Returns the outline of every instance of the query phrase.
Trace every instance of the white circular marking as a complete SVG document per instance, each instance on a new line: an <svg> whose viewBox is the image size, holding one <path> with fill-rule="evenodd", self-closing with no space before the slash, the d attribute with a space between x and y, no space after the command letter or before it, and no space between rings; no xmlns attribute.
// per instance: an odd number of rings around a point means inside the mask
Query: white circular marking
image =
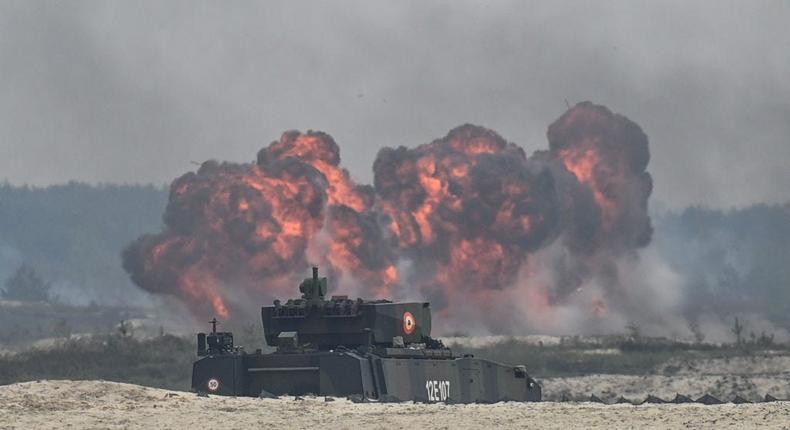
<svg viewBox="0 0 790 430"><path fill-rule="evenodd" d="M217 391L219 387L219 382L217 379L213 378L208 381L207 386L210 391Z"/></svg>
<svg viewBox="0 0 790 430"><path fill-rule="evenodd" d="M403 316L403 330L405 334L409 335L413 333L416 327L416 322L415 318L411 312L406 311Z"/></svg>

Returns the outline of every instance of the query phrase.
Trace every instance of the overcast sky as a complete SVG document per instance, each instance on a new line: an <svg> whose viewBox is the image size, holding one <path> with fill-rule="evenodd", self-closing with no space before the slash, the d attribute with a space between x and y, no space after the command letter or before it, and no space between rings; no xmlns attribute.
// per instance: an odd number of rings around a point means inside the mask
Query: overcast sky
<svg viewBox="0 0 790 430"><path fill-rule="evenodd" d="M15 184L45 185L69 180L164 184L207 159L251 161L259 148L278 138L285 129L318 129L332 134L341 146L343 163L362 183L372 180L371 166L379 147L400 145L413 146L443 136L452 127L467 122L488 126L529 151L546 147L545 128L565 110L565 102L595 101L638 122L650 138L656 200L674 207L696 204L724 207L790 200L790 1L731 2L645 1L599 2L456 1L260 2L87 2L0 1L0 178Z"/></svg>

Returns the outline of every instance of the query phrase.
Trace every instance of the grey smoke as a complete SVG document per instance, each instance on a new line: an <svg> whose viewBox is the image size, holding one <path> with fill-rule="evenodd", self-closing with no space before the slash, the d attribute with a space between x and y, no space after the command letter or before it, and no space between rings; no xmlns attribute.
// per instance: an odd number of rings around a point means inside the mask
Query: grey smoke
<svg viewBox="0 0 790 430"><path fill-rule="evenodd" d="M650 206L706 205L721 208L790 200L790 80L789 31L790 3L783 1L745 2L710 0L671 2L474 2L470 1L340 2L102 2L7 1L0 4L0 177L13 183L45 185L73 180L164 184L207 159L250 162L250 155L285 129L321 129L331 133L341 145L343 163L362 184L373 181L369 169L380 147L410 146L440 136L457 124L472 122L490 127L531 152L545 146L545 126L565 110L567 101L595 100L627 115L642 126L651 141L650 171L656 184ZM789 303L787 278L766 270L765 246L784 236L766 227L763 219L743 216L737 225L723 223L713 231L689 240L689 231L717 217L679 220L673 231L671 217L656 220L655 245L667 260L661 266L682 275L680 306L673 292L662 304L685 317L699 316L702 327L730 312L768 312L771 318L781 318L776 308ZM10 271L30 251L3 244L3 271ZM777 244L775 258L788 252ZM119 266L107 278L121 278ZM645 326L655 319L647 314Z"/></svg>
<svg viewBox="0 0 790 430"><path fill-rule="evenodd" d="M528 153L544 146L545 126L566 109L564 101L594 100L629 116L651 136L656 199L677 208L694 203L725 207L790 200L790 144L790 57L785 53L790 41L790 3L779 1L749 2L707 0L703 1L625 2L414 1L398 2L345 1L341 2L93 2L11 1L0 3L0 149L0 173L12 183L51 184L74 179L92 182L166 183L206 159L242 161L283 129L324 129L341 143L344 163L361 183L371 183L370 166L379 148L425 142L460 123L473 122L496 130L510 141L520 142Z"/></svg>

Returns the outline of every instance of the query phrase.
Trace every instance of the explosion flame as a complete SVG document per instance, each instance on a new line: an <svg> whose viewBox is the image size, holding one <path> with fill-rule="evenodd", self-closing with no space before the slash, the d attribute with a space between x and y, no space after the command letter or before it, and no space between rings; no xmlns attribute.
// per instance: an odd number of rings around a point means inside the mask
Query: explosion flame
<svg viewBox="0 0 790 430"><path fill-rule="evenodd" d="M142 236L124 251L124 266L136 284L151 292L178 296L197 314L213 313L224 318L275 297L289 297L294 284L313 263L325 267L341 289L366 296L428 298L439 311L467 304L487 307L507 298L507 292L528 285L540 251L556 245L566 250L562 258L552 262L553 281L527 292L534 302L550 308L575 293L585 278L611 272L614 259L649 243L652 231L646 205L653 186L646 169L649 158L647 138L637 124L604 108L585 101L573 107L548 128L549 149L527 157L522 149L491 130L468 124L451 130L446 137L412 148L382 148L374 163L374 187L356 184L340 164L340 148L327 133L290 131L258 153L256 164L206 162L195 173L188 173L172 182L162 233ZM606 313L608 296L591 300L591 314Z"/></svg>

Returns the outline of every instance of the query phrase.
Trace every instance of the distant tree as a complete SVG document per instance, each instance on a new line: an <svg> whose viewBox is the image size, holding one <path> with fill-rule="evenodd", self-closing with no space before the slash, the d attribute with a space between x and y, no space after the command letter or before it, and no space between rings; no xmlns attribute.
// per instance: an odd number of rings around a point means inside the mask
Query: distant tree
<svg viewBox="0 0 790 430"><path fill-rule="evenodd" d="M742 324L741 326L739 319L736 317L734 321L734 325L732 329L731 330L734 335L735 333L736 339L736 343L737 345L741 345L743 343L743 339L742 335L744 328Z"/></svg>
<svg viewBox="0 0 790 430"><path fill-rule="evenodd" d="M32 267L25 264L22 264L11 277L6 280L5 287L0 294L3 299L32 302L37 301L48 301L50 298L49 291L51 287L50 283L44 281Z"/></svg>
<svg viewBox="0 0 790 430"><path fill-rule="evenodd" d="M758 339L758 343L763 346L769 347L774 345L774 335L773 333L769 334L767 334L763 331Z"/></svg>

